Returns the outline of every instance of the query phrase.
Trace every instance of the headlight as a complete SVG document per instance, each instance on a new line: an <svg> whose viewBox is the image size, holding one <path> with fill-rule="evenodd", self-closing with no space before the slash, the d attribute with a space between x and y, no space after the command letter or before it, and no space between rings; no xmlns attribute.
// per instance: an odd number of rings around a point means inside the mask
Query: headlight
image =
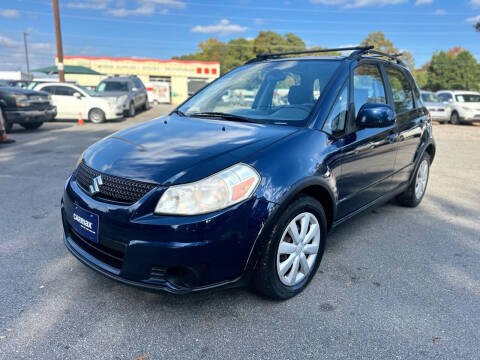
<svg viewBox="0 0 480 360"><path fill-rule="evenodd" d="M173 186L167 189L159 201L155 209L155 214L190 215L203 214L223 209L240 202L250 197L256 188L260 180L260 177L256 170L250 166L245 164L238 164L219 172L204 179L193 183Z"/></svg>
<svg viewBox="0 0 480 360"><path fill-rule="evenodd" d="M118 96L117 103L122 104L127 100L128 96L127 95L123 95L119 97Z"/></svg>
<svg viewBox="0 0 480 360"><path fill-rule="evenodd" d="M16 102L16 106L19 107L24 107L29 106L28 97L25 95L14 95L15 100Z"/></svg>

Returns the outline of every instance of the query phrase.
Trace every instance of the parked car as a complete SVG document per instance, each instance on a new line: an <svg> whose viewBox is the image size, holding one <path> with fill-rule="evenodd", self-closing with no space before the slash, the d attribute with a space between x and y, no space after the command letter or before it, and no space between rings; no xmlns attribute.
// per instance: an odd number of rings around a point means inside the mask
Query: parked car
<svg viewBox="0 0 480 360"><path fill-rule="evenodd" d="M51 104L51 100L49 94L44 92L30 90L8 86L5 81L0 81L0 106L5 122L5 129L8 134L15 123L19 124L26 129L37 129L46 121L53 119L56 114L56 107Z"/></svg>
<svg viewBox="0 0 480 360"><path fill-rule="evenodd" d="M427 91L421 91L421 96L423 101L429 112L432 119L433 120L441 123L445 123L450 121L451 113L451 106L443 103L442 101L435 93Z"/></svg>
<svg viewBox="0 0 480 360"><path fill-rule="evenodd" d="M26 85L28 89L33 89L38 85L44 83L58 83L60 82L58 78L49 78L45 77L47 78L36 78L30 81L29 80L27 85ZM77 82L76 81L68 80L63 83L73 84L77 84Z"/></svg>
<svg viewBox="0 0 480 360"><path fill-rule="evenodd" d="M29 80L6 80L6 84L7 82L8 86L15 87L24 88L28 88Z"/></svg>
<svg viewBox="0 0 480 360"><path fill-rule="evenodd" d="M372 47L356 47L348 57L309 57L282 58L278 55L263 55L228 73L207 86L167 116L125 129L90 146L81 156L76 169L66 183L61 204L65 243L70 252L86 265L112 279L142 288L180 293L250 284L260 293L276 299L293 297L305 288L315 274L324 252L328 231L369 207L395 197L404 206L415 207L421 202L426 190L430 166L435 156L435 147L429 115L408 67L392 56L376 52L369 56ZM255 100L248 109L242 104L227 105L222 96L240 84L256 91ZM288 85L288 104L272 105L274 89Z"/></svg>
<svg viewBox="0 0 480 360"><path fill-rule="evenodd" d="M123 108L122 99L114 97L101 97L95 92L81 86L65 83L40 83L34 89L44 91L51 95L52 101L57 108L57 118L62 119L78 119L79 116L88 118L92 123L101 123L105 121L123 117Z"/></svg>
<svg viewBox="0 0 480 360"><path fill-rule="evenodd" d="M140 79L136 76L128 76L124 77L110 77L100 82L95 90L102 96L113 96L120 97L122 100L123 107L125 114L131 117L135 116L137 109L147 110L148 106L148 97L146 88Z"/></svg>
<svg viewBox="0 0 480 360"><path fill-rule="evenodd" d="M451 105L451 113L450 120L452 124L480 122L480 93L460 90L442 90L437 92L438 97L446 104Z"/></svg>

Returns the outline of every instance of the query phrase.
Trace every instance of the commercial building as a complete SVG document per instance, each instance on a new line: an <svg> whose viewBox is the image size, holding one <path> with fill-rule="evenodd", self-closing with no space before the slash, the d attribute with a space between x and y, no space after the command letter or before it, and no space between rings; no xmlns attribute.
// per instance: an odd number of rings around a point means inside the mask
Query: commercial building
<svg viewBox="0 0 480 360"><path fill-rule="evenodd" d="M33 79L32 75L19 71L0 71L0 79L3 80L23 80L28 81Z"/></svg>
<svg viewBox="0 0 480 360"><path fill-rule="evenodd" d="M220 66L218 62L171 60L145 59L133 58L89 57L85 56L64 56L64 65L76 65L85 66L104 75L66 74L66 80L75 81L80 85L89 86L95 86L103 79L109 76L114 76L137 75L143 82L152 95L151 99L160 102L179 104L208 83L217 78L220 73Z"/></svg>

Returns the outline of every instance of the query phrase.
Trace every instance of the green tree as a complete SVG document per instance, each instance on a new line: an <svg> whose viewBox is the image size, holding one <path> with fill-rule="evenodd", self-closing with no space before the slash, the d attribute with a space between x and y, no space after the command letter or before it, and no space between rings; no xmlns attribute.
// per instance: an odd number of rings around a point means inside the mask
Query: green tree
<svg viewBox="0 0 480 360"><path fill-rule="evenodd" d="M476 31L480 32L480 22L479 20L475 26Z"/></svg>
<svg viewBox="0 0 480 360"><path fill-rule="evenodd" d="M381 31L377 31L369 34L359 45L364 46L372 45L376 48L374 49L380 51L390 54L395 54L402 53L401 59L410 69L414 70L415 62L413 56L410 52L406 51L401 51L395 47L392 41L387 38L385 34Z"/></svg>
<svg viewBox="0 0 480 360"><path fill-rule="evenodd" d="M469 51L459 48L453 48L447 52L441 51L434 54L427 68L427 81L426 88L435 91L443 89L474 90L480 90L480 65Z"/></svg>

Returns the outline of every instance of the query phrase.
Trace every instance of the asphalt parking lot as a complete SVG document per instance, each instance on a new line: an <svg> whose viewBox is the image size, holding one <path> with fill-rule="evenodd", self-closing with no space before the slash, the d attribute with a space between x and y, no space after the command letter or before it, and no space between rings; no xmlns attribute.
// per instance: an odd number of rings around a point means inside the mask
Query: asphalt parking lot
<svg viewBox="0 0 480 360"><path fill-rule="evenodd" d="M134 118L97 125L87 123L80 127L74 122L47 122L39 131L25 131L18 126L9 136L18 142L0 148L0 358L7 359L225 359L478 359L480 355L480 221L480 126L434 125L438 149L426 196L418 209L401 208L392 202L355 217L331 233L323 261L315 278L302 294L286 302L274 302L259 297L245 288L181 296L148 293L113 282L87 268L70 255L63 244L59 206L64 182L73 170L78 157L87 146L118 129L158 116L169 110L166 106L159 106Z"/></svg>

